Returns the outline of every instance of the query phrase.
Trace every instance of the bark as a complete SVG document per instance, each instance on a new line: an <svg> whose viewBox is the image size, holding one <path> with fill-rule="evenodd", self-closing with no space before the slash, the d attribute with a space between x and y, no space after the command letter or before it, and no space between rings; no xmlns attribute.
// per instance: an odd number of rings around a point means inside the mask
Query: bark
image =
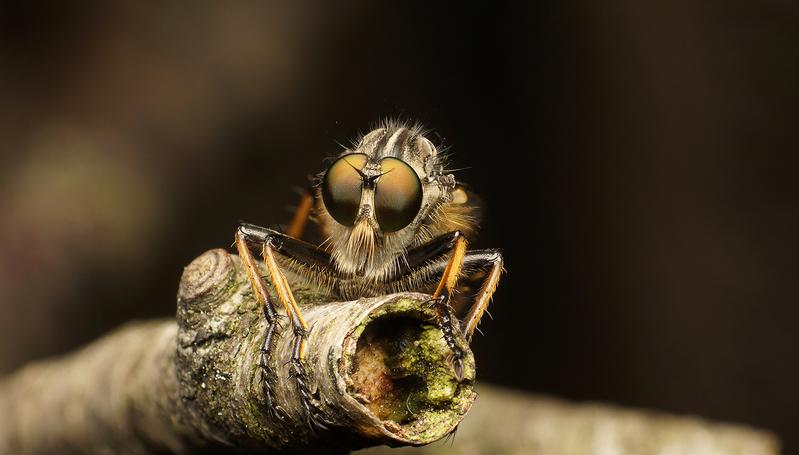
<svg viewBox="0 0 799 455"><path fill-rule="evenodd" d="M191 263L184 271L178 295L177 319L132 323L81 350L63 358L32 364L0 382L0 453L28 454L73 453L189 453L199 448L229 447L270 451L343 452L372 445L419 445L440 439L456 427L473 403L474 359L462 337L456 341L467 349L465 382L456 382L442 334L432 322L434 313L424 294L407 293L349 302L323 303L323 297L308 291L296 292L311 330L307 348L310 373L329 429L315 431L308 426L287 364L292 342L286 321L278 339L273 364L278 371L275 395L287 415L283 420L271 417L265 405L258 362L265 323L238 259L222 250L211 250Z"/></svg>

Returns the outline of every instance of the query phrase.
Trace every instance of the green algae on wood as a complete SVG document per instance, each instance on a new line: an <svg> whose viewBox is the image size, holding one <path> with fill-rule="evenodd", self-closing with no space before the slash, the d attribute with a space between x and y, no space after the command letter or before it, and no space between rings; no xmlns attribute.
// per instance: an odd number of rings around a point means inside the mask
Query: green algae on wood
<svg viewBox="0 0 799 455"><path fill-rule="evenodd" d="M412 297L398 298L374 311L351 334L358 339L355 350L344 357L349 363L348 373L352 380L349 390L379 418L385 422L386 427L417 444L429 443L451 432L469 408L475 397L472 387L474 380L474 359L469 350L465 361L467 374L461 383L456 378L450 361L451 353L443 339L443 334L434 323L434 311L417 294Z"/></svg>

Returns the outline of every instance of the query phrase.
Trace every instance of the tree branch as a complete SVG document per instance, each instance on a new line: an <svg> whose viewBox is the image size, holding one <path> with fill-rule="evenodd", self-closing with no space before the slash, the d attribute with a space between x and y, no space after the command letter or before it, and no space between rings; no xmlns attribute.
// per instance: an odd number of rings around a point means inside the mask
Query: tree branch
<svg viewBox="0 0 799 455"><path fill-rule="evenodd" d="M476 388L479 396L467 419L461 424L453 443L436 443L424 447L393 450L382 448L372 448L357 452L357 455L447 455L486 454L563 455L581 454L646 455L664 454L679 455L778 455L780 442L774 434L740 425L708 421L697 417L679 416L596 403L574 403L549 397L478 384Z"/></svg>
<svg viewBox="0 0 799 455"><path fill-rule="evenodd" d="M291 336L287 329L277 341L273 364L277 371L276 398L288 415L283 421L271 417L264 403L258 360L265 324L238 259L223 250L211 250L192 262L184 271L178 295L177 323L168 320L132 323L81 350L63 358L30 365L0 382L0 453L29 454L70 453L186 453L195 448L219 446L284 451L343 452L372 445L420 445L440 439L456 427L473 403L474 360L464 339L456 340L466 348L466 382L457 383L448 358L449 351L433 321L434 311L424 303L428 295L409 293L350 302L320 304L322 297L307 291L296 293L311 329L307 349L308 365L329 430L315 432L307 425L289 370Z"/></svg>

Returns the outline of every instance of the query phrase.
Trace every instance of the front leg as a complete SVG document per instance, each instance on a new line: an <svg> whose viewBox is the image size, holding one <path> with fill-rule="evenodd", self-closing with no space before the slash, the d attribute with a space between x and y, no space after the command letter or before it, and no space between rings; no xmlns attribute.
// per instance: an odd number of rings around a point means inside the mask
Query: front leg
<svg viewBox="0 0 799 455"><path fill-rule="evenodd" d="M453 332L460 329L468 341L470 340L485 311L496 288L503 269L503 257L499 250L484 250L466 251L467 243L461 232L454 231L438 237L409 251L403 265L391 279L391 288L395 291L408 290L425 286L435 279L438 283L432 302L436 305L438 322L447 343L453 352L453 367L457 376L462 379L463 366L462 361L464 353L455 343ZM463 271L472 272L485 269L487 274L474 302L464 320L459 324L453 320L449 306L459 277Z"/></svg>
<svg viewBox="0 0 799 455"><path fill-rule="evenodd" d="M298 239L301 238L308 220L310 216L314 201L313 192L309 181L309 186L306 186L303 191L298 206L297 206L291 221L286 231L289 237Z"/></svg>
<svg viewBox="0 0 799 455"><path fill-rule="evenodd" d="M433 296L433 300L436 310L438 323L447 344L453 352L453 365L456 376L459 381L463 381L463 360L465 353L456 343L453 331L461 329L452 319L450 302L463 266L463 262L467 248L467 241L459 231L452 234L452 243L451 254Z"/></svg>
<svg viewBox="0 0 799 455"><path fill-rule="evenodd" d="M273 416L282 420L285 416L284 409L275 403L273 385L276 381L274 370L271 366L271 354L274 344L274 339L278 325L278 316L271 297L258 268L254 257L247 243L246 237L239 229L235 236L235 244L246 271L250 283L256 298L262 309L266 322L264 337L260 350L259 365L261 372L262 386L268 412Z"/></svg>
<svg viewBox="0 0 799 455"><path fill-rule="evenodd" d="M291 362L292 367L291 372L303 406L309 426L313 428L325 428L323 423L324 419L315 401L310 385L310 380L305 363L305 349L309 328L303 317L289 284L276 259L276 254L282 254L309 265L318 265L328 263L326 253L311 245L287 236L276 231L247 224L241 224L237 235L246 244L262 244L262 254L271 280L280 301L289 317L292 326L294 338Z"/></svg>
<svg viewBox="0 0 799 455"><path fill-rule="evenodd" d="M461 323L461 330L468 341L470 341L482 317L485 312L496 289L501 275L504 270L504 259L501 253L497 250L485 250L487 251L471 252L467 253L468 261L490 265L490 269L476 297L475 301L466 316Z"/></svg>

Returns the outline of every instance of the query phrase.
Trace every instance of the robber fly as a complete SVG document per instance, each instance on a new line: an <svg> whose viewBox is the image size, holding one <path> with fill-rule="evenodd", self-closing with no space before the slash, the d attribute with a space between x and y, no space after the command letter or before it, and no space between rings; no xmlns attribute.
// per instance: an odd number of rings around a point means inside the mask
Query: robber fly
<svg viewBox="0 0 799 455"><path fill-rule="evenodd" d="M355 147L345 150L321 173L313 186L304 196L286 233L249 224L240 224L235 236L235 245L247 271L249 280L267 321L260 360L265 398L270 411L280 417L282 410L274 401L273 386L275 380L270 358L276 331L279 305L288 313L294 336L291 371L309 422L316 425L320 420L318 402L311 391L304 359L308 327L292 293L292 285L310 286L328 293L332 299L353 299L403 291L432 291L431 304L436 307L437 322L452 353L452 366L457 380L463 380L463 350L456 344L454 334L459 331L470 340L496 288L503 269L503 257L497 249L467 250L467 238L475 231L477 208L469 193L445 167L445 158L418 127L386 121L382 126L363 136ZM449 310L460 276L483 271L482 285L463 320L452 317ZM320 246L300 240L309 217L318 223L326 239ZM253 250L262 254L277 300L270 295L256 263Z"/></svg>

